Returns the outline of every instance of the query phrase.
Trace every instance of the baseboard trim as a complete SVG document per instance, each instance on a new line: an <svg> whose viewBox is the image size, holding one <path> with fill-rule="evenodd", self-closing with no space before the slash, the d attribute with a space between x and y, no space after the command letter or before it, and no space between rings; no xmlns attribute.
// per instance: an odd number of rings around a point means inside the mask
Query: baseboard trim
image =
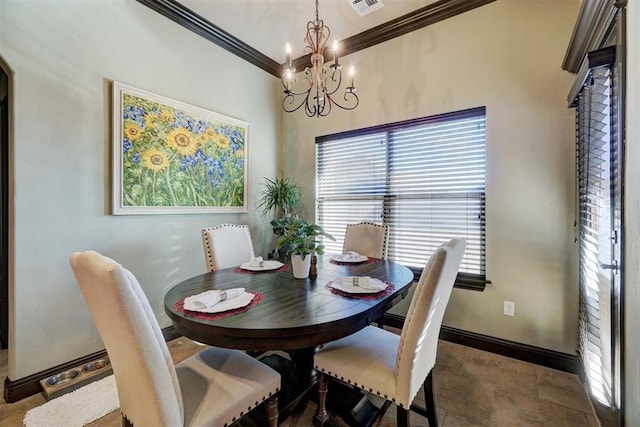
<svg viewBox="0 0 640 427"><path fill-rule="evenodd" d="M568 354L476 333L442 325L440 339L478 349L574 374L578 373L578 359L577 355ZM107 351L102 350L97 352L14 381L5 378L4 389L4 398L7 403L13 403L35 394L42 392L40 380L60 372L105 356ZM383 316L383 324L400 329L404 323L404 316L388 313ZM161 330L166 341L172 340L181 336L172 325Z"/></svg>
<svg viewBox="0 0 640 427"><path fill-rule="evenodd" d="M478 349L547 367L575 374L578 374L578 359L577 355L559 352L538 347L467 331L443 325L440 332L440 339ZM401 329L404 323L405 316L387 313L383 317L384 324L392 327Z"/></svg>
<svg viewBox="0 0 640 427"><path fill-rule="evenodd" d="M105 349L48 369L14 381L10 381L8 377L4 380L4 398L7 403L13 403L43 391L40 381L53 375L83 364L105 357L107 353ZM167 342L180 336L172 325L162 330L163 336Z"/></svg>

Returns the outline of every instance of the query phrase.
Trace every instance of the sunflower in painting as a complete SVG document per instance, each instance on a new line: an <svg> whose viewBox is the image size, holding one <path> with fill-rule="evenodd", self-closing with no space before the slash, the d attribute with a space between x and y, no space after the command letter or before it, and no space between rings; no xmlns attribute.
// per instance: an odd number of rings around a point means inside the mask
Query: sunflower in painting
<svg viewBox="0 0 640 427"><path fill-rule="evenodd" d="M142 165L151 170L156 171L161 171L169 167L170 165L168 156L162 151L156 148L152 148L145 152L142 156Z"/></svg>
<svg viewBox="0 0 640 427"><path fill-rule="evenodd" d="M220 147L222 149L227 149L229 146L229 140L226 136L222 135L218 135L215 139L216 142L219 148Z"/></svg>
<svg viewBox="0 0 640 427"><path fill-rule="evenodd" d="M183 156L193 156L198 149L198 143L192 132L185 128L179 127L168 133L167 140L167 146Z"/></svg>
<svg viewBox="0 0 640 427"><path fill-rule="evenodd" d="M157 126L156 121L157 123L157 116L150 114L145 117L145 127L152 129L155 129Z"/></svg>
<svg viewBox="0 0 640 427"><path fill-rule="evenodd" d="M139 138L142 132L141 129L138 124L132 121L128 121L125 123L124 132L125 136L129 138L130 141L134 141Z"/></svg>
<svg viewBox="0 0 640 427"><path fill-rule="evenodd" d="M207 127L205 131L205 135L206 134L208 138L213 139L218 133L211 127Z"/></svg>

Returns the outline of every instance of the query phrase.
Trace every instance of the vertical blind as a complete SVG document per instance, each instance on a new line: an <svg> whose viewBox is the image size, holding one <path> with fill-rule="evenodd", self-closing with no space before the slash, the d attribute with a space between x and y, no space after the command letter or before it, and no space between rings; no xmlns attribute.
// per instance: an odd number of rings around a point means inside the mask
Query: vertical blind
<svg viewBox="0 0 640 427"><path fill-rule="evenodd" d="M462 238L468 241L457 284L472 285L485 282L485 107L472 109L316 138L316 170L317 220L337 241L325 240L326 252L341 253L346 224L364 221L387 224L390 228L388 258L421 271L432 252L441 244L451 238Z"/></svg>
<svg viewBox="0 0 640 427"><path fill-rule="evenodd" d="M615 199L619 196L613 184L619 174L615 140L612 136L613 113L612 108L612 84L610 66L601 66L590 71L587 81L578 97L576 114L578 209L579 276L579 334L578 351L591 392L602 404L613 405L612 375L613 371L611 323L612 315L611 289L616 272L616 263L613 249L617 239L614 220L616 216Z"/></svg>

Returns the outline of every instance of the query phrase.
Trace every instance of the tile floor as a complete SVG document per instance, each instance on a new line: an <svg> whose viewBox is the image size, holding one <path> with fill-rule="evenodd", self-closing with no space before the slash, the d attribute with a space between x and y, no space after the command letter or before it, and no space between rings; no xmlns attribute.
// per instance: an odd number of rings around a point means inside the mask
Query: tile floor
<svg viewBox="0 0 640 427"><path fill-rule="evenodd" d="M575 375L447 342L440 340L434 377L436 401L439 424L443 427L458 427L477 426L506 427L547 426L551 427L576 426L595 427L599 425L582 385ZM0 403L0 425L8 427L22 426L22 420L26 411L45 402L43 395L36 395L12 404ZM311 426L315 407L314 402L300 408L280 424L285 427L298 427ZM202 348L187 338L179 338L168 343L175 362L179 361ZM117 411L91 423L90 427L121 427L121 418ZM376 426L381 427L395 426L395 407L392 406ZM427 426L426 419L412 412L411 417L412 426ZM0 380L6 376L6 352L0 352ZM423 405L421 391L416 403Z"/></svg>

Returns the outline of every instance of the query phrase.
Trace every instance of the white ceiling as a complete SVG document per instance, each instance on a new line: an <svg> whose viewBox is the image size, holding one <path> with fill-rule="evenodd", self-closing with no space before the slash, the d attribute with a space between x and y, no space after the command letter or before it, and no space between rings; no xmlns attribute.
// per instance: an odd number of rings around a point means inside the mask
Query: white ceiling
<svg viewBox="0 0 640 427"><path fill-rule="evenodd" d="M279 63L285 63L285 43L291 43L294 58L304 55L304 40L307 22L315 18L315 0L178 0L182 5ZM435 2L437 0L381 0L384 6L361 18L346 0L319 0L319 17L331 31L331 38L339 41L396 18Z"/></svg>

